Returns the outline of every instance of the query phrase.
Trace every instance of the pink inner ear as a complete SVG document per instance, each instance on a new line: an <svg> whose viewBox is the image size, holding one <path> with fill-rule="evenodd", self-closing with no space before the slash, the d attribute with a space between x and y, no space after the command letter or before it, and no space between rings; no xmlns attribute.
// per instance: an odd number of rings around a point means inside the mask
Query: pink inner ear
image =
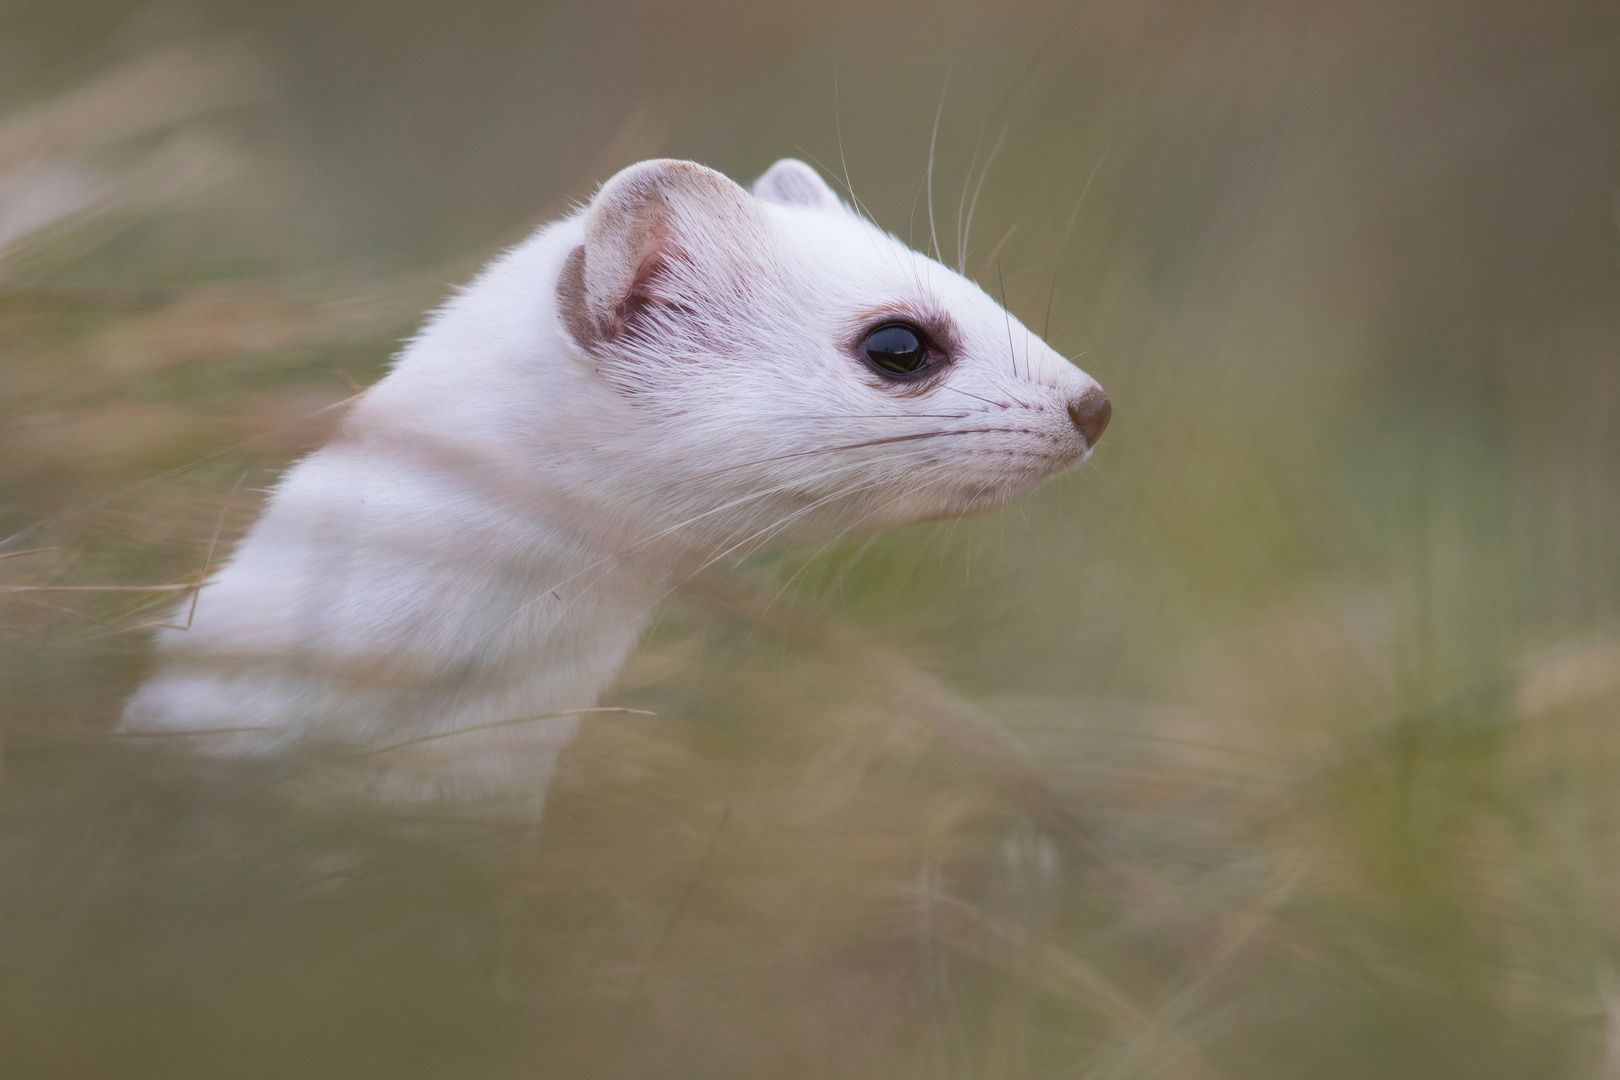
<svg viewBox="0 0 1620 1080"><path fill-rule="evenodd" d="M610 325L605 336L611 340L616 340L623 336L627 329L653 307L681 310L682 306L673 298L659 294L656 283L666 275L673 261L688 259L687 255L672 241L668 229L660 225L649 229L643 242L638 268L625 295L615 307Z"/></svg>

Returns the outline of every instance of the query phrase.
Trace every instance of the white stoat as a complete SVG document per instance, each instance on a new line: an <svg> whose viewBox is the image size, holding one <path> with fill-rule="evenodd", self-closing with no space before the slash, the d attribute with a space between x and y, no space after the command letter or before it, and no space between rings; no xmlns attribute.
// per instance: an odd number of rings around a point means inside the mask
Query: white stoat
<svg viewBox="0 0 1620 1080"><path fill-rule="evenodd" d="M591 706L625 659L658 602L683 575L768 542L878 529L997 507L1087 457L1111 410L1098 384L1039 341L977 286L865 222L801 161L778 161L748 192L717 172L690 162L655 159L622 170L583 208L499 257L430 319L391 369L353 408L337 438L289 469L232 559L202 591L191 628L161 634L156 671L125 707L125 730L261 729L195 738L200 750L259 755L308 741L374 748L445 732ZM363 758L370 792L389 799L516 797L540 804L558 752L578 723L573 717L485 728Z"/></svg>

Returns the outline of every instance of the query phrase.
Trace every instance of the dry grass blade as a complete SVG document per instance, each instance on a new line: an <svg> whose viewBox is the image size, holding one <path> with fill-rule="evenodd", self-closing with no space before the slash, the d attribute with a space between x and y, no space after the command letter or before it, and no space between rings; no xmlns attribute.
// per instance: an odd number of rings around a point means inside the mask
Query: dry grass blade
<svg viewBox="0 0 1620 1080"><path fill-rule="evenodd" d="M341 400L314 410L299 417L291 423L234 444L157 475L120 489L98 499L57 512L0 540L0 549L52 526L86 515L113 502L136 494L176 478L266 440L274 435L283 433L311 420L347 406L363 395L362 391Z"/></svg>
<svg viewBox="0 0 1620 1080"><path fill-rule="evenodd" d="M201 587L203 583L180 583L165 585L10 585L0 586L0 593L59 593L64 592L131 593L174 592L195 590Z"/></svg>
<svg viewBox="0 0 1620 1080"><path fill-rule="evenodd" d="M244 733L267 730L264 726L235 726L231 727L202 728L183 730L148 731L115 731L98 734L100 738L141 740L148 739L169 739L201 736Z"/></svg>
<svg viewBox="0 0 1620 1080"><path fill-rule="evenodd" d="M413 746L476 732L503 728L554 719L591 714L620 714L654 716L659 714L646 710L624 707L590 707L535 715L468 726L401 741L351 755L355 759L371 757Z"/></svg>
<svg viewBox="0 0 1620 1080"><path fill-rule="evenodd" d="M21 551L5 553L0 553L0 561L32 555L59 551L59 548L52 547L42 548L28 549Z"/></svg>
<svg viewBox="0 0 1620 1080"><path fill-rule="evenodd" d="M72 92L15 115L0 125L0 169L50 157L83 154L158 128L174 125L204 112L226 110L266 99L274 86L268 70L238 41L222 41L166 49L123 66Z"/></svg>
<svg viewBox="0 0 1620 1080"><path fill-rule="evenodd" d="M127 226L136 215L209 188L239 169L237 155L216 141L189 133L169 137L130 160L118 160L116 153L131 141L173 128L204 113L236 108L268 98L271 82L264 67L238 42L218 42L173 48L142 58L82 87L42 103L0 124L0 256L12 281L26 279L67 264Z"/></svg>
<svg viewBox="0 0 1620 1080"><path fill-rule="evenodd" d="M1097 827L1074 805L1074 800L1058 791L1019 747L1000 733L993 719L985 711L944 686L938 679L848 627L782 608L768 593L703 576L686 583L685 588L758 627L808 645L862 674L886 707L925 725L977 767L1036 823L1064 839L1067 845L1085 855L1124 893L1152 903L1164 899L1164 889L1146 873L1106 857L1098 845Z"/></svg>

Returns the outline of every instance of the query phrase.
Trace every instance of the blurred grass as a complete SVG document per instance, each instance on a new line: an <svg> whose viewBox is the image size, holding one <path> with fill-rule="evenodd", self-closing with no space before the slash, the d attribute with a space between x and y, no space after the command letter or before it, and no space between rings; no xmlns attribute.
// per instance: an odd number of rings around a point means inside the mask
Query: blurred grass
<svg viewBox="0 0 1620 1080"><path fill-rule="evenodd" d="M535 4L121 5L80 0L0 13L0 536L0 585L178 584L197 579L217 523L238 535L277 468L320 439L350 380L372 382L423 310L488 256L626 162L661 153L695 157L745 179L787 153L818 159L890 229L1005 284L1009 306L1102 380L1118 409L1093 465L998 515L757 558L672 604L610 697L659 715L597 717L565 755L544 823L437 821L307 807L279 792L275 769L221 767L104 735L141 668L157 597L96 592L0 594L0 1073L9 1076L1400 1077L1619 1076L1620 562L1620 301L1616 289L1620 19L1604 4L1187 2L1142 4ZM964 256L955 209L998 144ZM918 200L943 92L932 231Z"/></svg>

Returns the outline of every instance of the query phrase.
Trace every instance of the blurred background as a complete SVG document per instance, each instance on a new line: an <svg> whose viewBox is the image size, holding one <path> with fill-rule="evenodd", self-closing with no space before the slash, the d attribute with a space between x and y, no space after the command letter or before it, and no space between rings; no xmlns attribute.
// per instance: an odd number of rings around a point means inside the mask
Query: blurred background
<svg viewBox="0 0 1620 1080"><path fill-rule="evenodd" d="M1170 0L690 3L18 0L0 9L0 538L0 1073L7 1077L1268 1078L1620 1078L1620 8L1581 0ZM746 183L782 155L812 160L889 229L984 282L1108 388L1116 417L1091 464L999 514L746 560L714 590L675 600L606 701L657 713L593 719L563 757L544 822L443 820L307 805L266 775L107 735L175 594L105 589L196 581L246 527L276 471L322 438L354 385L374 382L421 315L493 253L574 204L623 164L654 155L694 157Z"/></svg>

